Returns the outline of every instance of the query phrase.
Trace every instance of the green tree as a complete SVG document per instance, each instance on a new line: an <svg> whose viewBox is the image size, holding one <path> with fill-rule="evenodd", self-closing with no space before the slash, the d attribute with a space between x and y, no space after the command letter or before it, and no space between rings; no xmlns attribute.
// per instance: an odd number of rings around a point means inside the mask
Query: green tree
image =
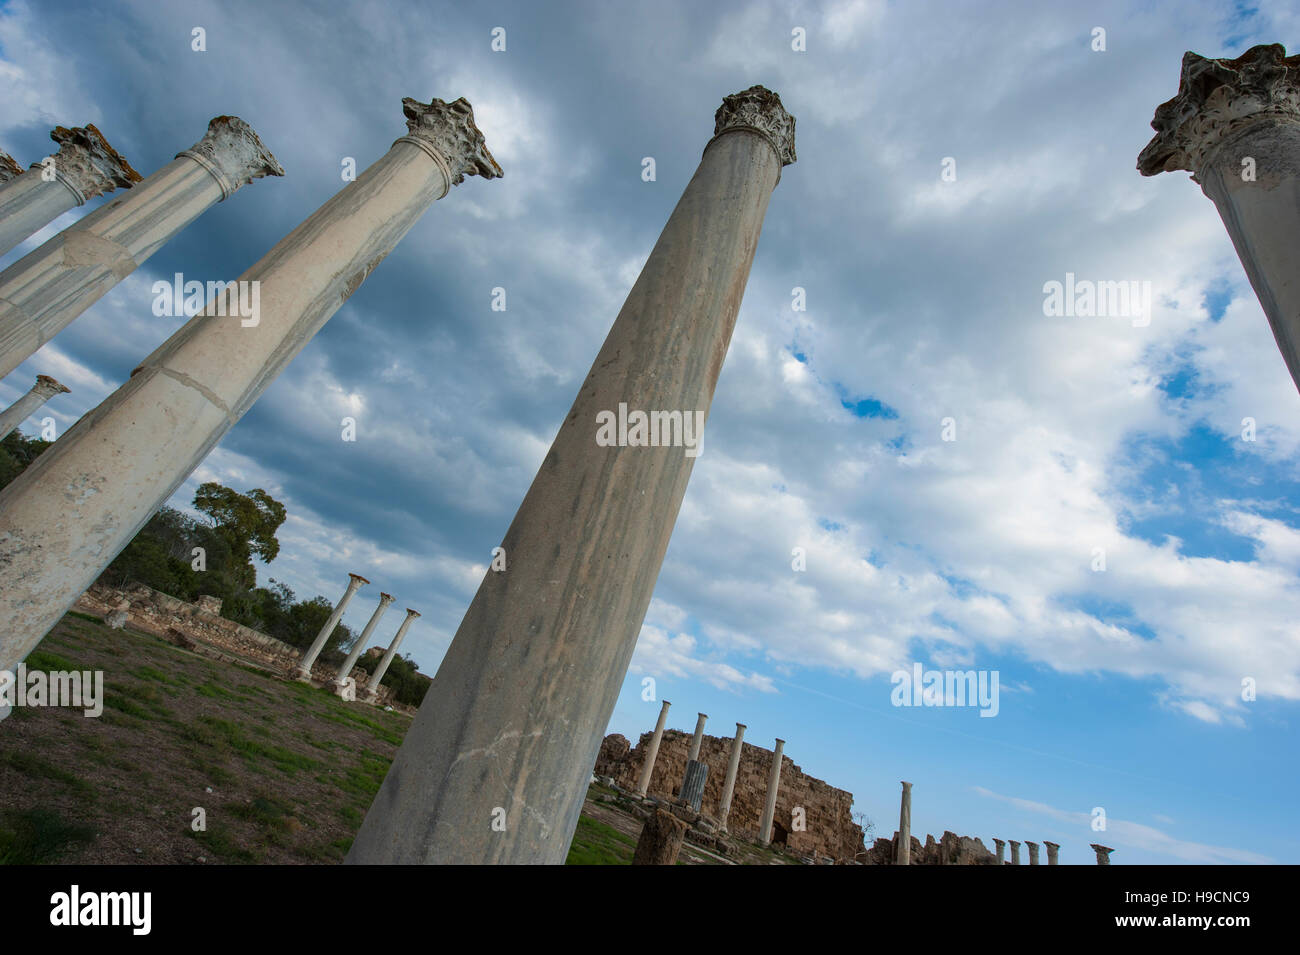
<svg viewBox="0 0 1300 955"><path fill-rule="evenodd" d="M269 564L280 553L276 532L286 519L285 507L259 487L244 494L214 482L206 482L198 487L193 505L211 519L213 528L229 544L236 566L230 568L246 589L253 589L256 581L256 572L251 559L254 555Z"/></svg>

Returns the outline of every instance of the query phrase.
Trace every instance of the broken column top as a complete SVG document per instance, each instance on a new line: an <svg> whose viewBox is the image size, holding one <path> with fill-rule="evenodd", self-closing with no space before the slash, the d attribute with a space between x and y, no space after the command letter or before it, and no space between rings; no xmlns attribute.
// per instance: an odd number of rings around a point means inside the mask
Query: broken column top
<svg viewBox="0 0 1300 955"><path fill-rule="evenodd" d="M1151 125L1157 134L1139 154L1137 169L1145 176L1180 170L1190 171L1194 181L1208 155L1232 134L1264 120L1300 121L1300 55L1287 56L1283 44L1256 45L1235 59L1211 59L1189 51L1184 54L1178 95L1157 107Z"/></svg>
<svg viewBox="0 0 1300 955"><path fill-rule="evenodd" d="M420 612L409 608L406 608L405 612L409 617L413 618L421 616Z"/></svg>
<svg viewBox="0 0 1300 955"><path fill-rule="evenodd" d="M71 390L52 377L47 375L39 374L36 378L36 384L33 390L38 392L48 399L59 393L70 393Z"/></svg>
<svg viewBox="0 0 1300 955"><path fill-rule="evenodd" d="M422 148L444 167L451 185L459 185L467 175L478 175L486 179L501 178L504 172L487 148L483 134L475 124L471 105L462 97L451 103L434 97L427 105L407 96L402 102L409 135L398 140L412 142Z"/></svg>
<svg viewBox="0 0 1300 955"><path fill-rule="evenodd" d="M779 95L760 85L756 85L744 91L726 96L715 114L714 140L726 133L739 130L754 132L766 139L775 151L783 167L796 162L795 141L795 119L783 108Z"/></svg>
<svg viewBox="0 0 1300 955"><path fill-rule="evenodd" d="M0 149L0 183L6 182L22 174L23 170L19 164L8 154Z"/></svg>
<svg viewBox="0 0 1300 955"><path fill-rule="evenodd" d="M349 573L349 577L353 579L353 581L358 582L361 584L368 584L371 582L369 580L358 574L353 573Z"/></svg>
<svg viewBox="0 0 1300 955"><path fill-rule="evenodd" d="M392 595L381 591L380 598L381 603L389 603L393 602L396 598Z"/></svg>
<svg viewBox="0 0 1300 955"><path fill-rule="evenodd" d="M118 188L128 188L143 178L107 141L102 134L92 123L84 127L73 128L57 127L50 133L51 139L61 147L55 157L55 170L58 177L78 194L81 203L90 198L113 191ZM42 163L35 163L32 168L38 168Z"/></svg>
<svg viewBox="0 0 1300 955"><path fill-rule="evenodd" d="M204 136L190 148L177 154L177 158L186 157L193 159L209 171L221 187L223 201L240 188L256 179L268 176L284 177L285 171L276 158L265 146L250 125L239 117L222 115L212 119Z"/></svg>

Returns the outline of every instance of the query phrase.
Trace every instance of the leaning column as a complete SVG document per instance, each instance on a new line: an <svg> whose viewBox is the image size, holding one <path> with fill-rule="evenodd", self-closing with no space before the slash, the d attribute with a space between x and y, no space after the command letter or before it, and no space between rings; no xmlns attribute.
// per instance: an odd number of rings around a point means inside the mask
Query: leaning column
<svg viewBox="0 0 1300 955"><path fill-rule="evenodd" d="M142 178L125 159L113 149L93 124L83 128L56 127L49 136L61 147L52 158L52 179L45 164L39 163L0 186L0 256L8 251L68 210L84 204L90 198L130 186Z"/></svg>
<svg viewBox="0 0 1300 955"><path fill-rule="evenodd" d="M295 679L305 682L310 682L312 666L341 619L352 597L360 587L370 582L360 575L349 573L350 580L344 594L337 603L315 638L296 666L294 672Z"/></svg>
<svg viewBox="0 0 1300 955"><path fill-rule="evenodd" d="M1050 866L1058 865L1058 858L1059 844L1045 840L1044 845L1047 851L1047 864Z"/></svg>
<svg viewBox="0 0 1300 955"><path fill-rule="evenodd" d="M729 344L768 202L783 166L794 161L794 122L773 92L755 87L727 98L715 116L714 136L643 268L501 544L513 557L509 572L486 574L347 858L359 863L563 863L581 811L587 780L627 671L699 446L691 447L683 430L652 447L643 426L614 438L611 417L630 408L644 419L654 410L670 432L673 414L698 437ZM506 809L504 832L491 825L495 806Z"/></svg>
<svg viewBox="0 0 1300 955"><path fill-rule="evenodd" d="M1011 851L1011 856L1010 861L1011 865L1016 866L1020 865L1020 849L1021 843L1012 839L1009 843Z"/></svg>
<svg viewBox="0 0 1300 955"><path fill-rule="evenodd" d="M664 699L659 716L645 755L636 791L638 795L642 797L646 796L652 777L655 762L665 726L666 716L670 706L670 702Z"/></svg>
<svg viewBox="0 0 1300 955"><path fill-rule="evenodd" d="M1287 56L1282 44L1257 45L1236 59L1209 59L1189 51L1184 54L1178 95L1157 108L1151 125L1158 133L1139 155L1138 170L1145 176L1186 169L1216 206L1270 324L1279 349L1295 384L1300 388L1300 216L1300 55Z"/></svg>
<svg viewBox="0 0 1300 955"><path fill-rule="evenodd" d="M407 607L406 616L376 669L367 682L367 690L363 702L372 703L377 701L381 681L403 640L406 633L414 619L422 615L418 612Z"/></svg>
<svg viewBox="0 0 1300 955"><path fill-rule="evenodd" d="M910 865L910 851L911 782L904 781L900 783L902 787L900 806L899 839L895 861L895 865Z"/></svg>
<svg viewBox="0 0 1300 955"><path fill-rule="evenodd" d="M333 681L335 687L344 687L355 663L379 621L395 598L389 594L381 592L379 604L356 641Z"/></svg>
<svg viewBox="0 0 1300 955"><path fill-rule="evenodd" d="M124 195L106 204L57 235L0 273L0 378L10 372L131 273L207 209L259 177L284 175L284 170L247 123L237 117L223 116L212 119L203 138ZM183 314L183 291L165 282L173 316Z"/></svg>
<svg viewBox="0 0 1300 955"><path fill-rule="evenodd" d="M770 844L781 771L784 740L777 738L774 751L771 770L770 770L765 804L760 824L759 843L765 846Z"/></svg>
<svg viewBox="0 0 1300 955"><path fill-rule="evenodd" d="M1039 844L1034 842L1026 841L1025 845L1028 847L1029 865L1034 866L1039 865L1039 858L1038 854Z"/></svg>
<svg viewBox="0 0 1300 955"><path fill-rule="evenodd" d="M2 440L48 400L57 394L70 393L69 389L52 377L45 375L38 375L35 384L31 390L0 414L0 440Z"/></svg>
<svg viewBox="0 0 1300 955"><path fill-rule="evenodd" d="M500 176L466 101L421 103L409 98L403 101L409 132L361 175L311 215L142 363L126 384L84 417L0 494L0 563L8 575L0 596L0 669L13 669L240 418L429 207L467 175ZM255 322L229 316L228 298L249 287L259 289L260 310Z"/></svg>
<svg viewBox="0 0 1300 955"><path fill-rule="evenodd" d="M725 779L718 810L718 821L720 829L725 832L740 760L743 748L743 737L746 724L737 723Z"/></svg>
<svg viewBox="0 0 1300 955"><path fill-rule="evenodd" d="M1111 847L1107 847L1097 844L1090 844L1090 848L1094 849L1096 856L1096 864L1100 866L1107 866L1110 864L1109 859L1109 854L1115 850Z"/></svg>
<svg viewBox="0 0 1300 955"><path fill-rule="evenodd" d="M1003 865L1005 861L1005 848L1006 844L1005 840L995 838L993 839L997 851L996 860L997 865Z"/></svg>

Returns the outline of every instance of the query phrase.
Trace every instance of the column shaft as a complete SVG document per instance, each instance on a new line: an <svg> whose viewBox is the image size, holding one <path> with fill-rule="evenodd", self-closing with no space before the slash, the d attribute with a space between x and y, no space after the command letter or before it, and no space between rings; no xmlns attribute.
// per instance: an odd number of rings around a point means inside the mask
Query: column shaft
<svg viewBox="0 0 1300 955"><path fill-rule="evenodd" d="M404 137L357 179L323 205L237 280L260 288L260 321L250 328L239 317L216 318L227 302L211 303L142 363L126 384L84 417L0 494L0 565L9 567L10 580L0 593L0 669L16 666L157 509L187 477L436 199L469 172L496 176L467 103L433 103L422 115L405 100L412 136ZM435 128L432 144L420 138L432 114L444 127L469 125L481 155L465 156L470 134L458 129L455 138ZM437 152L440 144L454 155Z"/></svg>
<svg viewBox="0 0 1300 955"><path fill-rule="evenodd" d="M376 702L382 679L386 673L392 660L400 646L408 629L414 619L421 615L417 612L407 607L406 616L393 639L375 670L367 682L366 702Z"/></svg>
<svg viewBox="0 0 1300 955"><path fill-rule="evenodd" d="M509 572L487 572L349 854L348 861L375 863L563 863L581 810L587 779L624 679L693 465L685 438L655 447L626 431L614 441L610 419L618 411L681 413L681 421L702 425L725 356L772 189L793 153L793 122L773 94L754 88L723 103L711 142L615 322L501 544L512 557ZM507 810L504 833L489 825L494 806ZM765 122L781 131L765 134L753 125Z"/></svg>
<svg viewBox="0 0 1300 955"><path fill-rule="evenodd" d="M664 700L661 709L653 734L647 749L637 786L637 794L644 797L647 793L652 778L654 766L665 725L666 718L670 705L670 701Z"/></svg>
<svg viewBox="0 0 1300 955"><path fill-rule="evenodd" d="M1020 851L1019 853L1021 842L1013 840L1009 842L1011 850L1011 863L1014 867L1020 865Z"/></svg>
<svg viewBox="0 0 1300 955"><path fill-rule="evenodd" d="M1039 858L1038 853L1039 845L1036 843L1027 841L1025 844L1027 846L1029 859L1029 865L1034 866L1039 865Z"/></svg>
<svg viewBox="0 0 1300 955"><path fill-rule="evenodd" d="M1050 866L1058 865L1058 860L1059 844L1046 841L1044 842L1047 852L1047 864Z"/></svg>
<svg viewBox="0 0 1300 955"><path fill-rule="evenodd" d="M131 273L200 214L244 184L267 175L282 176L284 171L248 125L234 116L213 119L204 138L122 196L108 202L0 273L0 378L11 371ZM183 303L168 293L169 315L183 315Z"/></svg>
<svg viewBox="0 0 1300 955"><path fill-rule="evenodd" d="M911 834L910 830L911 812L911 782L902 781L902 786L900 806L899 839L895 862L898 865L910 865L910 847Z"/></svg>
<svg viewBox="0 0 1300 955"><path fill-rule="evenodd" d="M305 682L310 682L312 666L340 621L348 604L359 587L370 582L365 578L355 574L350 574L350 580L344 594L335 606L313 642L300 660L295 669L296 678Z"/></svg>
<svg viewBox="0 0 1300 955"><path fill-rule="evenodd" d="M996 860L998 865L1004 864L1005 860L1005 849L1006 845L1005 840L995 838L994 841L996 848Z"/></svg>
<svg viewBox="0 0 1300 955"><path fill-rule="evenodd" d="M699 753L701 746L704 727L707 719L707 714L699 713L697 719L697 723L689 749L688 756L688 760L698 760Z"/></svg>
<svg viewBox="0 0 1300 955"><path fill-rule="evenodd" d="M727 818L729 814L739 764L743 748L743 735L747 725L736 723L736 733L734 737L718 810L718 821L722 830L726 831Z"/></svg>
<svg viewBox="0 0 1300 955"><path fill-rule="evenodd" d="M55 394L66 393L71 391L50 376L38 375L36 383L32 389L2 413L0 413L0 440L2 440Z"/></svg>
<svg viewBox="0 0 1300 955"><path fill-rule="evenodd" d="M379 604L354 644L336 676L334 682L336 686L344 685L357 659L364 648L377 624L395 598L387 593L381 593Z"/></svg>
<svg viewBox="0 0 1300 955"><path fill-rule="evenodd" d="M762 817L760 822L759 843L765 846L770 845L779 787L784 741L778 738L776 742L768 782L766 798Z"/></svg>

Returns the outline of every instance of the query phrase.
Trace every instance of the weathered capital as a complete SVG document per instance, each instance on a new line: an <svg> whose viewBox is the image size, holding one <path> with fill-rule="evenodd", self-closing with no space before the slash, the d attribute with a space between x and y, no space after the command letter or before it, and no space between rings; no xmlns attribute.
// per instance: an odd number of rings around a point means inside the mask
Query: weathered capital
<svg viewBox="0 0 1300 955"><path fill-rule="evenodd" d="M82 128L56 127L49 135L60 148L54 159L55 172L59 180L74 192L80 205L90 198L113 191L118 188L130 188L133 183L141 181L142 177L130 165L125 158L115 151L96 127L92 124Z"/></svg>
<svg viewBox="0 0 1300 955"><path fill-rule="evenodd" d="M6 182L22 174L23 171L20 165L8 154L0 149L0 183Z"/></svg>
<svg viewBox="0 0 1300 955"><path fill-rule="evenodd" d="M1104 846L1099 844L1090 844L1090 848L1094 850L1096 854L1096 860L1098 865L1109 865L1109 854L1115 850L1113 848Z"/></svg>
<svg viewBox="0 0 1300 955"><path fill-rule="evenodd" d="M43 374L37 376L36 383L32 391L40 395L47 400L60 393L70 393L70 389L65 386L52 377Z"/></svg>
<svg viewBox="0 0 1300 955"><path fill-rule="evenodd" d="M253 129L242 119L232 116L219 116L212 119L204 136L190 148L177 154L177 158L187 157L196 161L211 173L221 187L223 201L244 185L264 176L285 176L285 171L271 152L267 149Z"/></svg>
<svg viewBox="0 0 1300 955"><path fill-rule="evenodd" d="M413 609L407 608L405 611L409 618L416 618L422 615Z"/></svg>
<svg viewBox="0 0 1300 955"><path fill-rule="evenodd" d="M1157 107L1151 125L1157 134L1139 155L1137 169L1146 177L1169 171L1188 170L1194 181L1212 152L1239 131L1265 121L1300 123L1300 55L1287 57L1283 44L1256 45L1236 59L1211 59L1189 51L1184 54L1178 95Z"/></svg>
<svg viewBox="0 0 1300 955"><path fill-rule="evenodd" d="M783 167L796 162L795 143L795 118L785 110L778 95L759 84L744 91L726 96L715 114L714 140L726 133L736 131L749 131L764 137L775 151Z"/></svg>
<svg viewBox="0 0 1300 955"><path fill-rule="evenodd" d="M386 606L394 602L395 598L394 596L387 593L381 592L380 599L380 605Z"/></svg>
<svg viewBox="0 0 1300 955"><path fill-rule="evenodd" d="M369 584L371 582L362 576L354 573L349 573L349 577L353 580L351 586L357 586Z"/></svg>
<svg viewBox="0 0 1300 955"><path fill-rule="evenodd" d="M444 169L450 185L459 185L466 175L478 175L486 179L500 178L504 173L487 148L484 136L475 124L471 105L463 97L449 104L436 97L426 104L408 96L402 100L409 135L398 140L412 143L423 149Z"/></svg>

